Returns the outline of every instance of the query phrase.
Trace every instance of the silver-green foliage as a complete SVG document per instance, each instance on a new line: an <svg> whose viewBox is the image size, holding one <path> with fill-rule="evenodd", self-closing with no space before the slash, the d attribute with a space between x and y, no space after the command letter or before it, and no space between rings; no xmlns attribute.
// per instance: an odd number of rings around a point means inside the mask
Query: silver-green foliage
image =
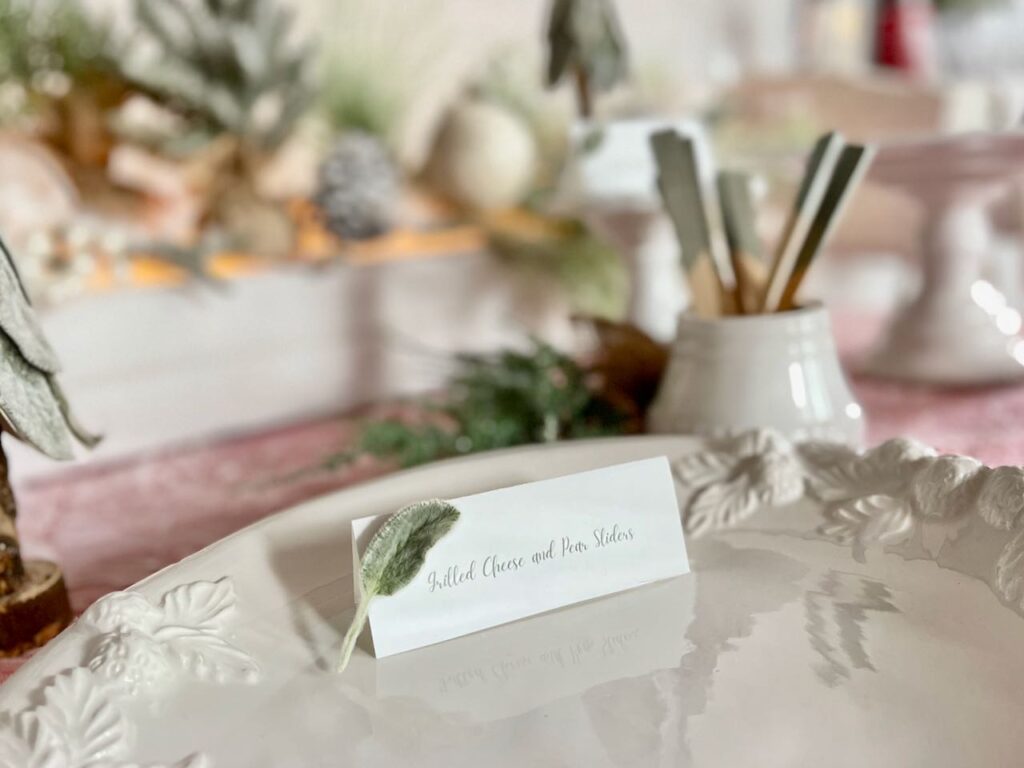
<svg viewBox="0 0 1024 768"><path fill-rule="evenodd" d="M1007 4L1007 0L934 0L936 9L940 12L974 12L989 7Z"/></svg>
<svg viewBox="0 0 1024 768"><path fill-rule="evenodd" d="M363 555L360 573L363 592L356 614L345 636L338 670L343 671L349 662L355 643L365 624L370 602L377 596L390 596L408 584L420 570L430 549L448 533L459 517L459 511L451 504L442 500L434 499L410 504L394 514L372 537Z"/></svg>
<svg viewBox="0 0 1024 768"><path fill-rule="evenodd" d="M308 76L310 47L292 42L293 13L273 0L135 0L139 28L134 50L124 66L130 80L138 87L200 120L212 131L232 133L263 148L273 149L286 138L310 102L312 94Z"/></svg>
<svg viewBox="0 0 1024 768"><path fill-rule="evenodd" d="M78 87L101 76L115 76L118 68L117 63L121 50L110 26L89 14L80 0L0 0L0 81L19 82L31 91L45 86L53 73L62 74Z"/></svg>
<svg viewBox="0 0 1024 768"><path fill-rule="evenodd" d="M361 131L377 136L393 149L401 142L403 125L409 108L423 92L435 87L444 62L451 54L444 0L331 0L323 3L320 53L318 59L317 98L326 121L335 132Z"/></svg>
<svg viewBox="0 0 1024 768"><path fill-rule="evenodd" d="M576 71L585 75L594 92L607 91L624 79L627 73L626 45L612 0L553 0L548 29L549 57L547 77L549 85L554 85L571 72Z"/></svg>
<svg viewBox="0 0 1024 768"><path fill-rule="evenodd" d="M59 364L38 323L12 259L4 244L0 240L0 427L52 458L67 459L72 457L72 436L88 447L99 440L79 426L56 379Z"/></svg>

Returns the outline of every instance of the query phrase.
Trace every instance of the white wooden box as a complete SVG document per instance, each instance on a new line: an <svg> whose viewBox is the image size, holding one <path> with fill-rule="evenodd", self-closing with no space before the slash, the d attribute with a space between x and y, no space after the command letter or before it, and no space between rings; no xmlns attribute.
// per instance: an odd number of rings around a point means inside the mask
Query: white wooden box
<svg viewBox="0 0 1024 768"><path fill-rule="evenodd" d="M339 262L325 267L293 266L230 281L218 289L195 284L180 288L140 289L87 297L42 313L44 326L64 365L63 382L81 420L107 437L98 449L82 456L82 462L109 459L168 445L245 431L345 409L366 402L438 389L450 371L452 352L491 349L523 342L528 333L563 342L569 341L568 313L556 287L508 269L487 253L470 254L357 266ZM43 474L74 465L54 463L11 441L12 465L17 478Z"/></svg>

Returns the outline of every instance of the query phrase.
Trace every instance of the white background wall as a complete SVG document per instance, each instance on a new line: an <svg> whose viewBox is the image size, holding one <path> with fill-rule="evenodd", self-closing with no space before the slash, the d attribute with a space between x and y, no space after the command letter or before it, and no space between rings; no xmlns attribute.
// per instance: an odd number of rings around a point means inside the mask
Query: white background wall
<svg viewBox="0 0 1024 768"><path fill-rule="evenodd" d="M415 104L410 115L412 154L418 154L442 107L495 56L505 52L539 71L544 56L543 33L550 0L283 0L297 10L300 30L318 39L323 49L400 51L424 62L416 71ZM800 0L616 0L630 46L634 71L685 90L688 98L700 97L700 90L743 69L774 72L791 67L795 55L796 13ZM92 5L125 21L132 0L84 0ZM389 58L384 55L381 66L387 69Z"/></svg>
<svg viewBox="0 0 1024 768"><path fill-rule="evenodd" d="M674 79L698 82L723 74L728 58L735 58L740 66L762 70L780 70L792 65L795 38L794 11L796 0L618 0L617 4L636 68L661 72ZM324 31L324 44L330 46L332 38L344 40L390 21L398 31L412 19L424 19L421 29L408 30L408 45L416 45L416 38L434 36L443 41L427 96L441 97L479 70L492 54L503 49L521 52L540 63L543 56L543 35L549 0L290 0L307 21L322 21L340 16L350 17L351 28L331 30L330 24L317 26Z"/></svg>

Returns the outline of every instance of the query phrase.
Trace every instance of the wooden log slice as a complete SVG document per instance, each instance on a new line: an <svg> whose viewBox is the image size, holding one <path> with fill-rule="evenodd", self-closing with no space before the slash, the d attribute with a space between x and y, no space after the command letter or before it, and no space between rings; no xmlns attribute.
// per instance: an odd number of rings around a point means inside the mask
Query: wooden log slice
<svg viewBox="0 0 1024 768"><path fill-rule="evenodd" d="M14 657L43 645L56 635L72 621L72 615L68 595L61 571L55 563L44 561L25 561L25 578L15 592L0 598L0 657Z"/></svg>

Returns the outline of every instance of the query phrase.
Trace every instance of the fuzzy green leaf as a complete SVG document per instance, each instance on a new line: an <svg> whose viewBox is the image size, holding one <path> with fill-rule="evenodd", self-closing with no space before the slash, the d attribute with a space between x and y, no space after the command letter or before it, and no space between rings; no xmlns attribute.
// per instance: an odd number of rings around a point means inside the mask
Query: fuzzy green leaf
<svg viewBox="0 0 1024 768"><path fill-rule="evenodd" d="M436 499L414 503L402 508L385 523L370 541L363 556L361 573L364 589L367 595L392 595L410 582L420 570L428 552L451 528L460 516L458 510L448 502Z"/></svg>
<svg viewBox="0 0 1024 768"><path fill-rule="evenodd" d="M14 261L2 240L0 240L0 296L4 297L0 304L0 328L13 342L27 362L45 373L55 374L61 369L55 353L46 339L25 291Z"/></svg>
<svg viewBox="0 0 1024 768"><path fill-rule="evenodd" d="M363 587L363 595L351 624L344 638L338 672L343 671L347 665L358 637L366 621L371 600L380 595L390 596L408 584L420 570L430 549L448 533L459 517L459 510L445 500L433 499L408 505L397 512L375 533L364 552L360 574Z"/></svg>
<svg viewBox="0 0 1024 768"><path fill-rule="evenodd" d="M555 0L552 6L547 32L549 47L547 79L549 85L555 85L574 68L585 72L595 90L605 92L624 79L627 73L627 56L626 45L612 0Z"/></svg>
<svg viewBox="0 0 1024 768"><path fill-rule="evenodd" d="M935 7L940 13L953 12L975 12L989 7L993 7L1007 4L1006 0L935 0Z"/></svg>
<svg viewBox="0 0 1024 768"><path fill-rule="evenodd" d="M0 421L4 429L49 457L60 460L66 460L73 457L70 434L62 413L51 388L49 375L33 366L23 356L7 334L0 331Z"/></svg>
<svg viewBox="0 0 1024 768"><path fill-rule="evenodd" d="M85 3L66 0L0 0L0 82L17 81L30 92L49 98L54 94L45 85L58 73L68 80L74 88L87 87L105 78L117 78L118 61L122 51L122 44L115 36L111 27L97 15L85 11Z"/></svg>

